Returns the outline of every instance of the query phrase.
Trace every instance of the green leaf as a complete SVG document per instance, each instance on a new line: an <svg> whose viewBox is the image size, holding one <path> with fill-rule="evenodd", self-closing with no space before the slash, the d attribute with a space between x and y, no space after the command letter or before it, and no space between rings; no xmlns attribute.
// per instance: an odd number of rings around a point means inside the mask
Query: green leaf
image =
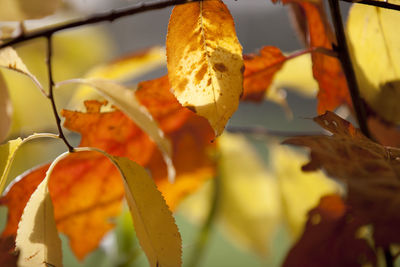
<svg viewBox="0 0 400 267"><path fill-rule="evenodd" d="M11 127L11 123L12 109L11 101L8 93L8 89L5 81L2 74L0 72L0 143L4 141L8 134Z"/></svg>

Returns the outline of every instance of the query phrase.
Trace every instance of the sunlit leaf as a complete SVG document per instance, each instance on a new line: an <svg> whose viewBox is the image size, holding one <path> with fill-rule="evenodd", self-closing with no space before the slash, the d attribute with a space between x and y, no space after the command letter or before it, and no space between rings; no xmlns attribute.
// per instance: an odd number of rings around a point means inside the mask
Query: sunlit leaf
<svg viewBox="0 0 400 267"><path fill-rule="evenodd" d="M12 107L10 98L8 93L8 89L2 74L0 72L0 143L2 143L5 139L10 131L11 125Z"/></svg>
<svg viewBox="0 0 400 267"><path fill-rule="evenodd" d="M48 184L53 167L60 160L68 154L66 153L60 156L54 161L52 166L48 170L44 179L35 190L31 196L25 207L19 223L16 239L16 246L20 253L18 264L18 266L42 267L53 266L62 266L62 258L61 241L58 235L55 219L52 200L49 193Z"/></svg>
<svg viewBox="0 0 400 267"><path fill-rule="evenodd" d="M168 77L140 84L136 96L147 108L173 143L173 161L177 171L176 181L172 184L168 182L166 165L157 147L145 133L120 111L100 112L102 102L87 102L87 112L64 111L65 127L82 134L80 147L96 147L114 156L127 157L150 169L153 178L166 200L169 207L173 210L183 197L197 189L202 183L215 175L215 162L212 156L215 145L209 141L215 137L206 119L198 116L181 106L169 91ZM72 250L79 259L83 259L87 254L97 248L103 236L115 226L109 220L119 214L124 193L123 185L118 172L106 158L94 152L73 153L55 167L49 183L49 189L54 205L54 211L58 230L68 236ZM43 178L48 166L44 166L24 175L19 182L15 183L4 197L0 199L0 203L9 207L8 222L2 236L14 235L25 204L34 190Z"/></svg>
<svg viewBox="0 0 400 267"><path fill-rule="evenodd" d="M34 75L30 73L26 66L16 52L12 47L7 47L0 50L0 67L16 71L23 74L28 76L38 87L39 89L43 91L43 87Z"/></svg>
<svg viewBox="0 0 400 267"><path fill-rule="evenodd" d="M279 223L281 219L281 204L278 185L272 176L265 168L260 158L252 148L250 143L243 136L224 133L218 140L218 145L220 153L219 170L218 181L208 183L199 191L191 195L179 206L179 210L186 216L196 222L204 222L206 216L209 211L213 190L217 190L217 199L218 215L216 220L227 238L240 248L251 251L262 257L269 255L271 247L271 241L274 237Z"/></svg>
<svg viewBox="0 0 400 267"><path fill-rule="evenodd" d="M168 168L168 175L171 181L173 181L175 176L175 170L171 161L172 149L170 141L165 138L163 131L159 128L158 124L147 110L146 107L140 104L131 90L123 86L108 80L97 78L84 79L70 80L70 82L76 82L89 85L93 87L101 93L104 97L110 101L121 110L145 132L146 132L159 147L162 152ZM66 81L62 83L69 83Z"/></svg>
<svg viewBox="0 0 400 267"><path fill-rule="evenodd" d="M233 19L226 6L219 0L197 2L176 6L173 11L169 23L167 39L167 63L172 90L180 103L194 111L198 114L208 119L217 136L221 134L227 122L238 107L239 99L243 91L243 71L242 48L236 36Z"/></svg>
<svg viewBox="0 0 400 267"><path fill-rule="evenodd" d="M290 232L294 238L298 238L304 230L308 211L317 205L320 197L327 194L336 193L338 190L338 186L324 175L322 171L311 173L305 173L301 171L301 166L306 161L306 157L304 155L289 148L281 146L272 146L271 149L272 160L274 167L274 172L278 180L279 188L281 192L281 196L284 214L286 218Z"/></svg>
<svg viewBox="0 0 400 267"><path fill-rule="evenodd" d="M6 184L9 171L15 156L15 153L18 148L22 143L22 139L18 137L18 139L8 141L8 142L0 146L0 172L1 176L0 181L0 194L2 194Z"/></svg>
<svg viewBox="0 0 400 267"><path fill-rule="evenodd" d="M124 179L125 194L134 222L136 234L143 249L152 267L164 266L169 267L181 266L181 238L173 217L160 192L158 191L154 182L143 167L132 161L126 158L118 157L112 157L113 161L119 169Z"/></svg>
<svg viewBox="0 0 400 267"><path fill-rule="evenodd" d="M400 39L397 26L400 24L400 15L398 11L363 5L354 4L351 8L347 25L347 31L354 62L357 79L362 96L373 109L377 113L385 119L392 122L400 123L400 108L397 101L400 97Z"/></svg>

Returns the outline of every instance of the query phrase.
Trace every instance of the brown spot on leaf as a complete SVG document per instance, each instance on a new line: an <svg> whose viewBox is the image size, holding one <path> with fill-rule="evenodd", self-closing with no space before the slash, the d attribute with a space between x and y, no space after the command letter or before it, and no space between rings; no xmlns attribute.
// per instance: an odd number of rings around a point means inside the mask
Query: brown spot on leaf
<svg viewBox="0 0 400 267"><path fill-rule="evenodd" d="M212 82L211 78L209 78L207 82L207 86L210 86Z"/></svg>
<svg viewBox="0 0 400 267"><path fill-rule="evenodd" d="M222 63L217 63L213 65L214 69L220 72L225 72L227 71L227 67Z"/></svg>
<svg viewBox="0 0 400 267"><path fill-rule="evenodd" d="M197 73L195 77L197 83L199 83L203 78L207 70L207 66L204 64L203 64L199 71Z"/></svg>
<svg viewBox="0 0 400 267"><path fill-rule="evenodd" d="M189 79L185 78L183 79L179 82L177 89L176 87L175 90L180 93L181 92L185 90L187 83L188 85L188 80Z"/></svg>

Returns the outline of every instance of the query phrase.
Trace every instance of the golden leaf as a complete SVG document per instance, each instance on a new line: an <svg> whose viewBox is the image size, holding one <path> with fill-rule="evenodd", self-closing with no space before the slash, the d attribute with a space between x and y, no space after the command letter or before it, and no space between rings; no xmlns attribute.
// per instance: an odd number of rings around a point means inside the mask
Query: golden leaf
<svg viewBox="0 0 400 267"><path fill-rule="evenodd" d="M391 10L368 6L355 4L351 9L349 16L347 27L347 31L352 52L353 60L361 94L372 108L381 116L385 119L392 122L400 123L400 107L398 103L400 96L400 36L398 33L398 26L400 23L400 15L398 11Z"/></svg>
<svg viewBox="0 0 400 267"><path fill-rule="evenodd" d="M4 141L8 134L10 130L11 125L12 107L10 98L8 93L8 89L5 81L0 71L0 143Z"/></svg>
<svg viewBox="0 0 400 267"><path fill-rule="evenodd" d="M46 177L39 185L30 198L25 208L18 227L16 242L16 246L20 253L18 264L18 266L27 267L33 267L62 266L62 256L61 241L59 237L54 216L54 211L52 202L48 188L48 182L54 166L62 159L70 153L66 152L58 157L52 164L46 173Z"/></svg>
<svg viewBox="0 0 400 267"><path fill-rule="evenodd" d="M198 114L208 119L217 136L221 134L228 120L238 107L239 99L243 91L243 69L242 48L236 36L233 19L227 8L221 0L209 0L177 6L173 10L168 27L167 44L167 64L171 86L176 97L182 105L189 108Z"/></svg>

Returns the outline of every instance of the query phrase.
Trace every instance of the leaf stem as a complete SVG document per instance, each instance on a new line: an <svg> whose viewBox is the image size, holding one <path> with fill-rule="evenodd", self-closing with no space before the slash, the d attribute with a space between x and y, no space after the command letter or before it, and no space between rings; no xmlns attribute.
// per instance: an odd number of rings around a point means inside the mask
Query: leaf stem
<svg viewBox="0 0 400 267"><path fill-rule="evenodd" d="M354 70L353 65L351 61L343 25L342 18L339 5L339 0L329 0L329 2L332 20L335 30L337 42L337 45L333 44L334 50L338 53L338 57L341 63L344 73L346 77L353 105L360 129L365 136L371 139L371 135L368 128L366 121L366 112L365 107L360 97L359 90Z"/></svg>
<svg viewBox="0 0 400 267"><path fill-rule="evenodd" d="M339 0L342 1L352 3L354 3L368 5L383 8L387 9L400 11L400 5L398 5L386 2L386 1L368 0L360 0L362 1L354 0Z"/></svg>
<svg viewBox="0 0 400 267"><path fill-rule="evenodd" d="M26 33L19 36L11 40L0 45L0 49L9 46L14 45L30 40L41 37L47 37L52 35L57 32L68 29L79 27L85 25L95 24L101 22L107 21L112 22L117 19L135 14L142 13L147 11L160 9L168 7L175 5L179 5L191 2L198 2L203 0L166 0L162 1L158 1L149 3L142 2L130 7L117 9L104 13L96 14L87 18L80 19L73 21L68 22L64 24L58 26L48 27L30 33Z"/></svg>
<svg viewBox="0 0 400 267"><path fill-rule="evenodd" d="M217 214L221 192L221 184L219 174L213 179L213 194L211 200L210 207L208 215L203 224L197 237L194 249L190 258L188 262L188 267L194 267L198 266L201 261L202 256L204 255L204 251L209 240L211 230Z"/></svg>
<svg viewBox="0 0 400 267"><path fill-rule="evenodd" d="M58 114L55 102L54 93L53 95L54 87L54 83L52 71L52 51L53 53L52 44L52 34L50 34L46 36L47 44L47 52L46 63L48 72L49 86L49 91L47 95L47 97L51 102L53 113L55 117L56 122L59 134L58 133L59 138L61 138L67 147L69 152L73 153L74 149L70 144L64 134L61 124L61 120Z"/></svg>

